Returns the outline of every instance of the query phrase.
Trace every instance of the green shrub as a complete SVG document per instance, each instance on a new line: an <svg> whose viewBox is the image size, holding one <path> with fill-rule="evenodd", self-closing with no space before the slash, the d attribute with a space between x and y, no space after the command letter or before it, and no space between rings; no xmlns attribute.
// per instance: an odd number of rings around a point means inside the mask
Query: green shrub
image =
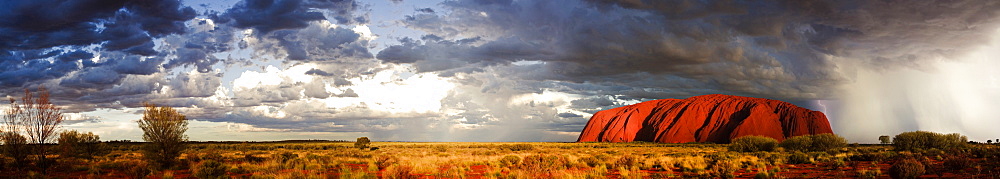
<svg viewBox="0 0 1000 179"><path fill-rule="evenodd" d="M827 151L832 149L841 148L847 145L847 141L845 139L834 134L818 134L814 135L809 135L795 136L782 141L779 145L787 150L796 151Z"/></svg>
<svg viewBox="0 0 1000 179"><path fill-rule="evenodd" d="M967 138L957 133L945 134L923 131L916 131L912 132L906 132L896 135L893 139L893 145L896 150L901 150L912 151L920 149L930 149L935 148L944 150L958 148L966 146Z"/></svg>
<svg viewBox="0 0 1000 179"><path fill-rule="evenodd" d="M814 162L812 158L808 154L801 152L794 152L793 154L789 156L788 162L791 164L810 164Z"/></svg>
<svg viewBox="0 0 1000 179"><path fill-rule="evenodd" d="M771 151L775 149L778 143L777 140L769 137L759 136L745 136L734 139L728 147L730 151L743 152Z"/></svg>
<svg viewBox="0 0 1000 179"><path fill-rule="evenodd" d="M364 149L369 148L370 142L369 138L365 137L359 137L361 138L357 138L356 143L355 141L354 146L355 148Z"/></svg>
<svg viewBox="0 0 1000 179"><path fill-rule="evenodd" d="M812 138L808 135L805 135L801 136L794 136L786 139L782 141L779 145L781 147L787 150L792 151L809 151L812 143Z"/></svg>
<svg viewBox="0 0 1000 179"><path fill-rule="evenodd" d="M812 144L810 147L810 151L827 151L844 147L847 145L847 140L839 136L829 133L825 133L827 134L823 134L809 135L812 139Z"/></svg>
<svg viewBox="0 0 1000 179"><path fill-rule="evenodd" d="M222 163L212 160L206 160L196 167L195 176L201 179L217 179L226 178L226 172L229 168Z"/></svg>
<svg viewBox="0 0 1000 179"><path fill-rule="evenodd" d="M889 168L889 173L892 178L916 178L924 173L925 171L924 165L912 158L902 160L898 161Z"/></svg>

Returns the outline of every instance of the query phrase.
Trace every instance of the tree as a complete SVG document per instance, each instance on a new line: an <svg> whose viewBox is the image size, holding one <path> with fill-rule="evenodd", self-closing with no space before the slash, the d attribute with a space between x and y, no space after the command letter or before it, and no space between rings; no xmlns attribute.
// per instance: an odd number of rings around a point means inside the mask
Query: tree
<svg viewBox="0 0 1000 179"><path fill-rule="evenodd" d="M991 144L994 142L991 140L987 140L987 144Z"/></svg>
<svg viewBox="0 0 1000 179"><path fill-rule="evenodd" d="M890 136L884 135L882 136L880 136L879 139L882 145L883 144L889 144L891 143L891 139Z"/></svg>
<svg viewBox="0 0 1000 179"><path fill-rule="evenodd" d="M38 157L38 162L43 168L50 163L44 159L47 153L46 148L42 144L48 143L64 119L61 109L50 102L50 96L47 90L43 87L38 87L36 94L27 89L24 90L25 94L21 98L20 105L15 98L9 98L10 104L10 108L6 111L3 121L8 134L4 134L5 143L11 143L11 145L17 145L19 138L23 138L27 136L26 144L39 144L28 146L37 148L27 149ZM10 146L13 148L18 148L15 146ZM24 136L19 134L23 132Z"/></svg>
<svg viewBox="0 0 1000 179"><path fill-rule="evenodd" d="M188 123L185 116L181 114L172 108L164 106L160 107L150 103L144 103L145 109L142 119L137 122L139 126L144 132L143 139L147 142L143 148L143 155L146 159L162 168L167 168L171 167L177 162L177 158L186 147L184 144L188 138L184 133L186 132Z"/></svg>
<svg viewBox="0 0 1000 179"><path fill-rule="evenodd" d="M357 148L364 149L369 148L370 140L366 137L359 137L361 138L357 138L357 140L355 144L353 145Z"/></svg>
<svg viewBox="0 0 1000 179"><path fill-rule="evenodd" d="M60 157L66 157L85 158L89 159L99 155L103 155L108 152L100 140L99 136L90 132L84 133L73 130L61 132L58 141L60 152Z"/></svg>

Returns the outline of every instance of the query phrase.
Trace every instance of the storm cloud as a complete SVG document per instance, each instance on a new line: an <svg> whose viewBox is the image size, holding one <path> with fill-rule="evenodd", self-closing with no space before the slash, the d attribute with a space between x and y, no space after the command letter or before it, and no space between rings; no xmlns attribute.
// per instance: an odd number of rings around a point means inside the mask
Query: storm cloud
<svg viewBox="0 0 1000 179"><path fill-rule="evenodd" d="M870 87L883 82L863 77L903 70L934 72L938 61L955 61L988 42L1000 25L1000 2L981 0L899 2L895 1L738 1L667 0L663 1L607 0L447 0L426 8L414 1L292 0L243 0L230 5L189 7L176 0L138 1L0 1L0 31L0 94L15 96L25 88L46 86L68 113L115 110L132 112L145 101L176 108L195 121L224 125L237 132L313 132L365 134L380 140L458 141L571 141L594 112L653 99L678 98L717 93L784 100L816 109L825 101L861 101L844 94L858 92L848 85L862 82ZM119 120L80 115L73 126ZM370 6L379 3L398 7L393 13ZM886 89L887 94L908 94Z"/></svg>
<svg viewBox="0 0 1000 179"><path fill-rule="evenodd" d="M588 1L449 1L441 4L451 11L446 14L420 12L407 16L403 22L409 27L431 33L421 40L402 39L400 44L379 52L378 58L386 62L414 64L420 71L446 71L463 68L473 68L520 61L538 61L546 63L533 70L543 70L551 73L523 77L527 80L552 80L663 89L683 89L678 93L665 93L658 95L628 94L637 98L669 98L711 93L724 93L787 99L816 99L833 98L838 85L849 80L852 75L838 70L834 57L858 61L871 68L921 68L920 64L941 57L953 57L983 43L976 40L987 37L996 27L1000 5L994 2L972 1L924 1L916 3L869 1Z"/></svg>

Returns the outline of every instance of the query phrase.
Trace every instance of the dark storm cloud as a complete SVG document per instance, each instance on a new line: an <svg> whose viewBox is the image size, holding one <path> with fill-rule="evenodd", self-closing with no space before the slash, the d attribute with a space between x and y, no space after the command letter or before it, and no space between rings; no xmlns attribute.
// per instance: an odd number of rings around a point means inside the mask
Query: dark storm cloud
<svg viewBox="0 0 1000 179"><path fill-rule="evenodd" d="M59 1L41 0L39 1L7 1L0 3L0 29L0 77L0 86L9 87L18 87L30 82L60 78L76 71L100 65L89 60L94 55L86 50L62 50L69 48L77 48L95 45L100 47L93 50L126 52L130 54L148 56L158 54L153 48L152 39L172 34L185 33L183 22L195 16L193 9L180 6L180 1L99 1L85 0ZM90 86L115 82L119 79L117 74L109 73L138 74L147 73L149 69L137 69L118 68L86 71L79 75L79 79L66 80L67 84ZM109 79L97 79L97 77L112 77ZM51 62L45 59L53 58L57 59Z"/></svg>
<svg viewBox="0 0 1000 179"><path fill-rule="evenodd" d="M361 39L361 35L353 30L340 27L329 28L318 26L312 26L299 30L284 30L274 32L272 38L278 42L271 44L263 44L271 49L282 48L287 55L287 58L291 60L312 61L325 61L351 59L359 59L372 58L373 56L367 49L367 40Z"/></svg>
<svg viewBox="0 0 1000 179"><path fill-rule="evenodd" d="M259 34L266 34L273 31L285 29L298 29L308 27L310 21L324 20L328 18L332 18L339 24L350 24L355 21L366 22L363 18L353 17L353 12L358 7L357 3L351 0L245 0L236 4L235 6L216 18L217 22L226 23L231 19L233 22L233 26L240 28L252 28L261 32ZM328 10L331 17L325 16L323 12L319 12L311 9L323 9Z"/></svg>
<svg viewBox="0 0 1000 179"><path fill-rule="evenodd" d="M567 118L582 117L581 115L572 113L561 113L557 114L557 116L563 118Z"/></svg>
<svg viewBox="0 0 1000 179"><path fill-rule="evenodd" d="M429 8L420 8L415 10L418 12L429 13L434 13L435 11L433 9Z"/></svg>
<svg viewBox="0 0 1000 179"><path fill-rule="evenodd" d="M188 7L181 7L179 1L106 1L84 0L63 1L51 0L41 0L37 1L7 1L1 4L5 8L0 11L0 38L0 51L5 52L20 50L40 49L66 45L75 46L97 44L105 42L104 47L113 50L122 50L142 45L149 41L151 37L161 37L165 35L183 33L184 27L183 22L194 17L194 10Z"/></svg>
<svg viewBox="0 0 1000 179"><path fill-rule="evenodd" d="M626 95L630 98L672 98L711 93L721 93L760 97L804 99L817 99L833 97L836 87L850 76L838 70L834 57L844 60L854 60L873 68L916 67L934 57L952 57L980 44L996 27L1000 2L975 0L961 1L930 1L908 2L872 1L587 1L562 0L558 1L448 1L442 4L452 12L448 14L421 13L407 16L404 22L408 27L431 33L421 40L402 39L401 44L388 47L377 55L380 60L393 63L411 63L421 71L439 71L447 73L455 69L469 69L524 60L545 62L522 72L533 74L518 77L525 80L554 80L613 87L620 86L626 89L602 92L611 95ZM456 40L471 37L482 39L471 43L460 43Z"/></svg>
<svg viewBox="0 0 1000 179"><path fill-rule="evenodd" d="M327 76L333 76L334 74L318 69L317 69L313 68L315 69L311 69L305 72L305 74L310 75Z"/></svg>
<svg viewBox="0 0 1000 179"><path fill-rule="evenodd" d="M177 67L189 65L194 67L198 71L203 73L211 71L214 68L211 66L223 60L209 54L228 51L234 49L230 43L234 41L234 31L239 30L232 27L211 25L205 24L209 20L199 20L197 24L191 26L191 28L196 30L182 36L172 36L163 39L169 44L169 48L174 50L166 52L173 58L168 62L163 64L163 67L169 69Z"/></svg>

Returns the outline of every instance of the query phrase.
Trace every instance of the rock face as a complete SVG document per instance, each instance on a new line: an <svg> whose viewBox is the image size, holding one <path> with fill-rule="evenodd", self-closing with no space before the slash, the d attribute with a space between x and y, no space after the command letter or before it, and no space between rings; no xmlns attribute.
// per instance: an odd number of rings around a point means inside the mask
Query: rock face
<svg viewBox="0 0 1000 179"><path fill-rule="evenodd" d="M649 101L602 111L595 113L582 132L577 142L619 142L642 141L668 143L702 142L729 143L731 139L748 135L759 135L771 137L780 141L793 136L827 133L833 133L828 120L822 112L807 109L782 101L758 98L713 94L680 99L665 99Z"/></svg>

